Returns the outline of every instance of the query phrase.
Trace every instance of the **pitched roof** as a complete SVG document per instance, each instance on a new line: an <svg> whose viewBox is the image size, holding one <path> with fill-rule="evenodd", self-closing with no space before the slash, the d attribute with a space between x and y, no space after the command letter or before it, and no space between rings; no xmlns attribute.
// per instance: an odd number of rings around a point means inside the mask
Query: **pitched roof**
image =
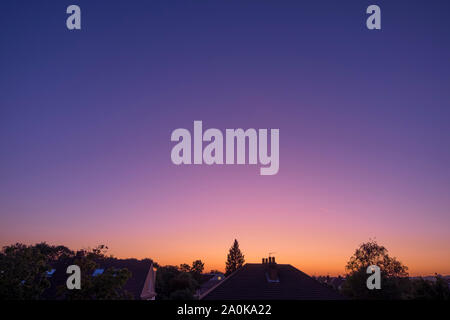
<svg viewBox="0 0 450 320"><path fill-rule="evenodd" d="M152 263L151 259L136 260L138 259L124 259L108 258L98 262L99 268L104 269L114 268L118 269L125 268L131 272L131 276L127 281L123 288L126 291L132 294L135 299L139 299ZM67 267L74 263L71 261L65 261L54 264L53 268L57 270L49 277L51 287L46 290L43 295L44 299L58 299L57 292L59 287L64 287L68 276L66 272Z"/></svg>
<svg viewBox="0 0 450 320"><path fill-rule="evenodd" d="M298 300L340 300L345 298L340 294L318 282L301 271L288 264L276 264L279 282L269 282L267 279L267 265L263 264L252 264L248 263L236 271L216 286L204 294L201 298L203 300Z"/></svg>
<svg viewBox="0 0 450 320"><path fill-rule="evenodd" d="M212 273L208 274L203 274L201 275L200 286L197 290L196 294L199 296L203 295L205 293L222 281L224 281L225 277L222 273L214 274L210 274Z"/></svg>
<svg viewBox="0 0 450 320"><path fill-rule="evenodd" d="M135 259L109 259L102 263L101 267L106 269L112 267L117 269L126 268L131 272L131 276L126 283L123 288L126 291L132 294L135 299L139 300L148 274L149 273L152 262L150 259L139 260Z"/></svg>

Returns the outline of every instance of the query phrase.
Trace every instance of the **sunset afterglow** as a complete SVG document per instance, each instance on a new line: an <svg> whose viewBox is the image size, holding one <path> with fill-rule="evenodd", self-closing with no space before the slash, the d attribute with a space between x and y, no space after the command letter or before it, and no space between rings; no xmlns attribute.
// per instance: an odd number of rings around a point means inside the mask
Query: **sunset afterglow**
<svg viewBox="0 0 450 320"><path fill-rule="evenodd" d="M310 275L344 275L347 261L361 243L374 238L409 268L410 275L450 274L450 129L450 76L448 10L427 11L411 3L406 11L395 2L385 2L384 30L370 34L363 23L366 4L343 3L327 11L317 2L287 2L276 7L276 1L262 2L256 11L249 1L234 5L212 1L209 6L187 1L178 1L170 7L161 1L139 1L127 8L123 1L109 1L107 11L98 2L79 2L86 5L85 28L69 35L64 25L64 6L41 4L31 2L25 12L5 6L1 27L0 91L0 244L49 242L77 249L106 244L117 258L150 258L162 265L177 265L199 259L205 262L205 270L224 270L227 252L236 237L248 262L259 262L272 251L279 263L291 264ZM192 129L194 121L203 120L203 128L279 129L279 168L275 175L260 175L260 165L175 165L171 160L171 133L178 128ZM414 21L414 32L401 21Z"/></svg>

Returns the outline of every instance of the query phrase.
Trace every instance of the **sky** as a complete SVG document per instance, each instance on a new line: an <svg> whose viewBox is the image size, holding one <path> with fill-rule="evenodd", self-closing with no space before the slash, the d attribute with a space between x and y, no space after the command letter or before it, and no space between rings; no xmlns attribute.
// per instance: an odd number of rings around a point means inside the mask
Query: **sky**
<svg viewBox="0 0 450 320"><path fill-rule="evenodd" d="M407 266L411 275L450 274L450 58L450 1L284 1L253 0L67 1L5 1L0 2L0 245L43 242L66 245L75 250L105 244L116 257L151 258L161 264L178 264L203 259L206 269L224 269L226 254L236 237L248 262L259 262L272 251L278 262L291 264L311 275L344 274L346 262L360 244L374 238ZM280 169L277 175L260 176L259 165L174 165L171 161L171 132L179 127L193 131L193 120L202 120L204 128L280 129ZM381 7L382 30L366 29L366 7L375 3ZM81 9L81 31L66 29L66 7L77 3Z"/></svg>

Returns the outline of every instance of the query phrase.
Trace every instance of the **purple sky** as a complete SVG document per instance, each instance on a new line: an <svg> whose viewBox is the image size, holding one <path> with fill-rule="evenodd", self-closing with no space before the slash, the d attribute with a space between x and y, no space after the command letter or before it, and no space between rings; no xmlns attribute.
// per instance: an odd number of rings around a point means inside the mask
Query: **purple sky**
<svg viewBox="0 0 450 320"><path fill-rule="evenodd" d="M450 196L450 75L450 28L448 23L449 1L376 1L382 11L382 31L368 31L365 26L365 8L374 1L97 1L77 1L82 11L82 31L67 31L65 9L71 1L5 1L0 3L0 244L45 241L79 247L106 243L117 256L151 257L160 262L178 264L202 257L210 267L222 268L225 255L235 236L240 240L249 260L258 261L270 251L279 251L279 261L294 264L306 272L342 272L346 261L358 244L374 236L411 268L411 273L450 273ZM192 128L194 120L202 120L204 128L280 128L280 172L275 176L261 177L258 166L174 166L170 160L170 133L177 128Z"/></svg>

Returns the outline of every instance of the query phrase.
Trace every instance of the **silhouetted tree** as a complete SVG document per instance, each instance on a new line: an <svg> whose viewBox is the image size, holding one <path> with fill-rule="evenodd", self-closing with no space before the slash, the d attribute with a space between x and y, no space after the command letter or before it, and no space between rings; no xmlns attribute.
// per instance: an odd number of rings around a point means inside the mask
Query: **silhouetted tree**
<svg viewBox="0 0 450 320"><path fill-rule="evenodd" d="M412 280L412 299L423 300L450 300L450 289L447 282L441 276L437 275L435 281L426 280L422 278Z"/></svg>
<svg viewBox="0 0 450 320"><path fill-rule="evenodd" d="M380 245L375 240L371 240L361 245L347 263L346 270L348 271L346 280L342 287L342 292L349 297L356 299L403 299L408 298L410 286L407 270L408 268L395 258L388 255L388 251L385 247ZM377 289L369 290L366 283L367 279L370 275L366 273L367 267L374 265L380 267L381 277L381 289Z"/></svg>
<svg viewBox="0 0 450 320"><path fill-rule="evenodd" d="M44 291L50 287L50 282L47 273L55 263L64 268L72 264L77 264L81 270L81 290L68 290L65 283L60 285L58 289L58 297L68 299L112 299L131 298L132 296L123 291L123 286L132 274L126 269L108 269L102 274L96 277L92 277L93 271L98 267L98 263L103 259L112 258L105 255L107 246L99 246L91 250L82 250L75 252L63 246L54 246L43 243L28 246L18 243L14 245L4 247L0 254L0 300L43 299ZM49 298L58 298L54 296Z"/></svg>
<svg viewBox="0 0 450 320"><path fill-rule="evenodd" d="M65 284L59 287L58 294L60 298L71 300L112 300L133 299L132 295L124 290L123 287L131 276L131 272L125 268L109 268L99 275L92 276L93 272L100 266L102 261L115 258L106 255L108 247L104 245L100 245L90 250L81 250L76 252L72 263L79 266L81 270L81 290L68 290Z"/></svg>
<svg viewBox="0 0 450 320"><path fill-rule="evenodd" d="M46 272L50 270L49 260L45 253L41 250L42 248L49 249L43 243L40 249L35 246L30 246L18 243L4 247L0 253L0 300L35 300L39 299L44 291L51 286L46 276Z"/></svg>
<svg viewBox="0 0 450 320"><path fill-rule="evenodd" d="M222 272L216 269L211 269L209 273L212 274L221 274Z"/></svg>
<svg viewBox="0 0 450 320"><path fill-rule="evenodd" d="M192 264L191 272L198 274L201 274L203 272L204 268L204 263L200 260L194 260Z"/></svg>
<svg viewBox="0 0 450 320"><path fill-rule="evenodd" d="M242 267L245 261L244 256L240 250L238 241L235 239L233 244L229 251L229 252L227 256L226 267L226 271L225 275L227 276L241 267Z"/></svg>
<svg viewBox="0 0 450 320"><path fill-rule="evenodd" d="M191 272L191 266L185 263L181 264L180 265L179 270L182 272Z"/></svg>
<svg viewBox="0 0 450 320"><path fill-rule="evenodd" d="M157 294L156 299L159 300L190 300L195 299L195 290L198 286L198 283L190 272L185 272L174 266L165 266L157 268L156 279L156 290Z"/></svg>

